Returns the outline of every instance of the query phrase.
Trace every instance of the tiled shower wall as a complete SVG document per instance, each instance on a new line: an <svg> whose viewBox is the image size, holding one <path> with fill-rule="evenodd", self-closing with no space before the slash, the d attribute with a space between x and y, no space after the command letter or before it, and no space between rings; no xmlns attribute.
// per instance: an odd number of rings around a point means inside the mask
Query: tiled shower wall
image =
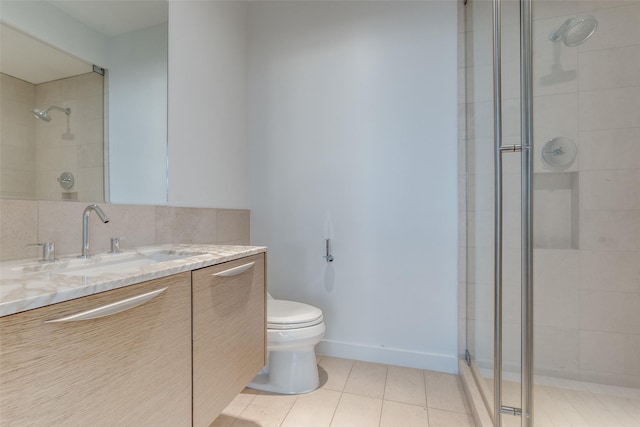
<svg viewBox="0 0 640 427"><path fill-rule="evenodd" d="M83 200L104 200L104 143L104 132L103 127L104 115L103 76L95 73L88 73L36 85L0 73L0 90L2 94L0 148L1 169L0 186L0 197L33 198L41 200L63 200L63 193L67 198ZM30 111L35 107L44 108L53 105L71 109L71 114L67 117L64 112L53 109L50 113L52 119L49 123L34 118ZM75 178L75 186L69 190L64 190L57 181L62 172L71 172Z"/></svg>
<svg viewBox="0 0 640 427"><path fill-rule="evenodd" d="M1 95L0 116L0 197L34 197L36 185L35 174L36 169L35 158L35 120L29 111L35 106L35 86L29 83L4 74L0 72L0 91Z"/></svg>
<svg viewBox="0 0 640 427"><path fill-rule="evenodd" d="M169 243L199 243L241 245L249 245L249 210L244 210L107 204L99 204L110 219L110 223L104 224L93 213L90 225L90 246L92 252L104 252L110 250L110 237L122 237L124 240L121 245L123 249ZM39 242L55 242L57 256L79 254L82 242L82 215L87 202L73 202L10 200L0 200L0 260L7 260L40 257L41 249L37 247L27 247L28 244Z"/></svg>
<svg viewBox="0 0 640 427"><path fill-rule="evenodd" d="M538 374L640 388L640 216L640 25L640 1L534 1L534 279L535 367ZM492 189L491 135L490 1L470 0L475 13L475 21L466 23L467 56L461 56L467 69L466 90L467 135L466 180L468 187L466 206L468 241L469 337L467 345L472 347L479 363L492 360L492 250L491 243ZM518 167L508 156L505 165L504 318L503 356L506 367L518 368L520 356L519 268ZM510 41L519 39L508 22L517 22L517 2L505 2L503 39L504 144L518 143L519 114L517 88L517 45L512 46ZM578 48L548 41L548 35L570 17L592 15L598 22L597 32ZM542 162L542 147L549 139L561 136L571 138L577 145L577 159L565 167L551 167Z"/></svg>
<svg viewBox="0 0 640 427"><path fill-rule="evenodd" d="M578 215L573 218L579 228L577 248L562 250L538 250L537 259L542 281L547 277L548 288L537 297L536 304L540 306L538 340L546 344L545 352L549 355L556 353L555 358L539 368L590 381L640 387L640 24L640 1L601 2L565 2L563 9L549 1L547 8L534 15L540 31L559 24L570 15L592 15L598 22L598 30L588 41L577 48L562 47L560 60L565 69L576 69L577 78L558 87L552 94L539 94L533 102L538 104L538 120L552 123L563 122L578 147L577 170ZM564 337L563 353L552 339L560 334ZM545 319L545 312L563 313ZM539 55L552 53L536 48Z"/></svg>

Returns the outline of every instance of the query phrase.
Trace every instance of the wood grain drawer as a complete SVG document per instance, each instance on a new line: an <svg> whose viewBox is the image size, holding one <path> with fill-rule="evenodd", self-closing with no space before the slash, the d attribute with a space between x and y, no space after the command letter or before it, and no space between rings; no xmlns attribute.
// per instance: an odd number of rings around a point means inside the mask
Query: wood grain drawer
<svg viewBox="0 0 640 427"><path fill-rule="evenodd" d="M190 271L176 275L0 318L0 426L191 426L191 282ZM49 320L123 300L164 287L168 289L142 304L119 313L95 319L62 323L42 323Z"/></svg>
<svg viewBox="0 0 640 427"><path fill-rule="evenodd" d="M194 271L192 275L193 291L193 427L209 426L228 404L253 378L266 363L265 254L260 254L234 261Z"/></svg>

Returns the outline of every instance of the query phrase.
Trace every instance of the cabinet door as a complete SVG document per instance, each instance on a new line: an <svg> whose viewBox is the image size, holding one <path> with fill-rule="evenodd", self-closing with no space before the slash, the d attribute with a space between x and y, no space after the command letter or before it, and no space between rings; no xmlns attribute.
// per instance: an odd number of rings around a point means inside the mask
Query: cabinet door
<svg viewBox="0 0 640 427"><path fill-rule="evenodd" d="M191 426L191 376L190 271L180 274L0 318L0 426L172 426ZM45 322L137 297L162 288L166 289L145 302L120 312L93 319L54 323Z"/></svg>
<svg viewBox="0 0 640 427"><path fill-rule="evenodd" d="M265 265L264 254L257 255L199 270L193 271L193 427L209 426L230 401L246 386L265 364L266 351L265 344L266 325L265 312Z"/></svg>

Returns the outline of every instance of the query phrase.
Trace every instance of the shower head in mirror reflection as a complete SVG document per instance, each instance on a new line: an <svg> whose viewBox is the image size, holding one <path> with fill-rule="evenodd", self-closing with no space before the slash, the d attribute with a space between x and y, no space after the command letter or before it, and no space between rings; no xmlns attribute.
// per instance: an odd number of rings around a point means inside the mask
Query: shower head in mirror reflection
<svg viewBox="0 0 640 427"><path fill-rule="evenodd" d="M64 112L68 117L71 112L70 108L66 108L55 106L51 106L43 109L35 108L31 111L35 117L47 122L49 122L51 119L49 112L51 109L58 110Z"/></svg>
<svg viewBox="0 0 640 427"><path fill-rule="evenodd" d="M549 41L556 42L562 41L567 47L575 47L580 45L587 41L596 31L598 23L594 17L590 16L585 16L583 17L573 17L568 19L555 31L549 35Z"/></svg>

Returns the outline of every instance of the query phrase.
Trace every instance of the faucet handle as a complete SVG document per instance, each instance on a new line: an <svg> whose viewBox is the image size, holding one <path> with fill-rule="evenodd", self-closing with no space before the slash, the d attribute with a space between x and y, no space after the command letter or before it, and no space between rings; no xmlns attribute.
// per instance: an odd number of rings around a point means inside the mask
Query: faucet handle
<svg viewBox="0 0 640 427"><path fill-rule="evenodd" d="M127 239L123 237L111 237L111 252L112 254L116 254L122 252L120 248L120 244L122 240L123 241Z"/></svg>
<svg viewBox="0 0 640 427"><path fill-rule="evenodd" d="M48 262L55 261L55 242L44 242L42 243L35 243L26 245L27 247L38 246L43 246L42 262Z"/></svg>

